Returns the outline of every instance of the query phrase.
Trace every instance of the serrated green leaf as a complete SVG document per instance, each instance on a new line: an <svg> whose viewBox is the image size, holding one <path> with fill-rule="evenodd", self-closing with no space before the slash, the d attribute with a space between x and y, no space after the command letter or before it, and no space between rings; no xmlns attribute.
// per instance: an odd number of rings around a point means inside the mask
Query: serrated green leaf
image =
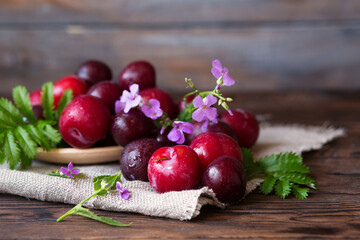
<svg viewBox="0 0 360 240"><path fill-rule="evenodd" d="M57 119L59 119L60 116L62 112L65 107L73 98L73 93L71 89L67 89L69 90L66 90L63 94L61 99L56 110Z"/></svg>
<svg viewBox="0 0 360 240"><path fill-rule="evenodd" d="M43 114L45 119L50 121L54 120L54 114L53 112L54 108L53 104L54 104L53 88L53 83L51 82L46 82L42 87L42 103L41 103L43 110Z"/></svg>
<svg viewBox="0 0 360 240"><path fill-rule="evenodd" d="M12 126L20 125L21 124L25 124L25 121L24 121L22 116L17 108L8 100L4 98L1 98L0 101L0 112L2 112L6 117L11 119L13 122Z"/></svg>
<svg viewBox="0 0 360 240"><path fill-rule="evenodd" d="M15 136L17 141L18 141L19 146L21 146L23 154L29 159L26 159L23 161L28 160L34 158L37 154L37 147L36 142L33 141L25 129L21 127L17 127L14 131ZM25 165L27 164L25 163L24 163Z"/></svg>
<svg viewBox="0 0 360 240"><path fill-rule="evenodd" d="M31 123L35 123L37 120L34 115L31 104L29 94L24 86L18 86L13 89L13 98L18 108L25 118Z"/></svg>
<svg viewBox="0 0 360 240"><path fill-rule="evenodd" d="M4 164L6 160L5 156L4 151L0 151L0 164ZM1 149L3 149L4 143L4 138L5 136L4 135L6 134L2 133L0 135L0 145Z"/></svg>
<svg viewBox="0 0 360 240"><path fill-rule="evenodd" d="M302 164L302 157L294 153L290 152L282 154L278 154L274 164L269 166L266 170L268 172L277 172L275 171L290 172L309 173L309 169L306 165Z"/></svg>
<svg viewBox="0 0 360 240"><path fill-rule="evenodd" d="M275 192L280 198L284 199L290 194L291 190L291 186L289 181L282 181L278 180L276 183L275 188Z"/></svg>
<svg viewBox="0 0 360 240"><path fill-rule="evenodd" d="M273 190L275 184L277 180L276 178L270 175L268 175L261 184L260 187L261 192L266 195L270 194Z"/></svg>
<svg viewBox="0 0 360 240"><path fill-rule="evenodd" d="M60 133L50 125L48 124L46 125L45 126L45 127L41 129L43 134L53 142L55 143L59 143L61 140L62 139Z"/></svg>
<svg viewBox="0 0 360 240"><path fill-rule="evenodd" d="M276 155L269 155L271 156L266 156L258 160L257 163L261 165L263 168L263 169L267 170L270 166L272 166L277 163L276 162L278 158L278 156Z"/></svg>
<svg viewBox="0 0 360 240"><path fill-rule="evenodd" d="M12 131L7 131L5 135L4 144L4 154L6 157L9 164L10 169L17 169L20 159L20 150L15 141L15 137Z"/></svg>
<svg viewBox="0 0 360 240"><path fill-rule="evenodd" d="M125 224L124 224L118 221L114 220L110 218L99 216L87 209L82 207L78 207L80 208L77 208L74 214L80 215L94 220L99 221L112 226L125 227L129 226L133 223Z"/></svg>
<svg viewBox="0 0 360 240"><path fill-rule="evenodd" d="M243 148L242 147L243 160L243 164L246 174L248 180L252 179L256 174L264 173L264 171L259 164L254 162L253 157L253 155L249 149Z"/></svg>
<svg viewBox="0 0 360 240"><path fill-rule="evenodd" d="M21 159L21 168L23 169L27 168L27 167L32 165L32 162L33 158L29 158L24 152L22 149L20 157Z"/></svg>
<svg viewBox="0 0 360 240"><path fill-rule="evenodd" d="M46 151L49 151L51 148L51 144L50 146L49 140L43 132L36 126L30 125L28 125L24 127L26 129L28 133L34 141Z"/></svg>
<svg viewBox="0 0 360 240"><path fill-rule="evenodd" d="M303 173L286 173L278 172L273 175L278 178L285 181L290 181L299 184L305 185L315 189L315 180Z"/></svg>
<svg viewBox="0 0 360 240"><path fill-rule="evenodd" d="M302 188L295 184L292 187L293 194L294 194L296 198L303 199L307 198L308 196L308 194L309 188Z"/></svg>
<svg viewBox="0 0 360 240"><path fill-rule="evenodd" d="M2 132L7 130L8 129L13 128L17 126L16 122L14 122L12 118L8 117L7 115L0 111L0 131Z"/></svg>

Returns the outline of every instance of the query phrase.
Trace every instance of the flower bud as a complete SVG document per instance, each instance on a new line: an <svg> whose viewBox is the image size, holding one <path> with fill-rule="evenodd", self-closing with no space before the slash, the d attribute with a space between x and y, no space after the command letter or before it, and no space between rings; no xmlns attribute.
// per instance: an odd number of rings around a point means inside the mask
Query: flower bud
<svg viewBox="0 0 360 240"><path fill-rule="evenodd" d="M226 110L229 110L229 108L226 102L224 102L220 105Z"/></svg>

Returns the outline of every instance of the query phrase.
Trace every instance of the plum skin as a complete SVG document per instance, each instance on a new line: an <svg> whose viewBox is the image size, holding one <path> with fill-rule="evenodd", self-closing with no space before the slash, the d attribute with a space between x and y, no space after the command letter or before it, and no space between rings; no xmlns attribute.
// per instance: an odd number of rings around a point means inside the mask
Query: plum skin
<svg viewBox="0 0 360 240"><path fill-rule="evenodd" d="M64 108L59 120L59 130L62 137L69 145L75 148L88 148L100 140L105 139L110 127L111 115L105 104L99 99L95 97L87 95L82 95L75 98Z"/></svg>
<svg viewBox="0 0 360 240"><path fill-rule="evenodd" d="M232 157L226 156L221 156L213 161L207 168L204 172L202 178L202 185L211 188L214 192L219 200L224 203L234 203L240 200L244 197L246 189L246 176L245 171L241 163L236 159Z"/></svg>

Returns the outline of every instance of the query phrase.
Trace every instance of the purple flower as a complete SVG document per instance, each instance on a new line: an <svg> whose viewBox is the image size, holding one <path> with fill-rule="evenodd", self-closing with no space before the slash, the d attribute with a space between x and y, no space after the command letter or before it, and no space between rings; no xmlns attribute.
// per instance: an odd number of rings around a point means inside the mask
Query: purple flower
<svg viewBox="0 0 360 240"><path fill-rule="evenodd" d="M235 82L235 80L230 77L228 73L228 69L226 67L222 67L222 66L221 62L217 59L215 59L212 63L212 67L211 71L213 75L216 79L220 79L218 78L222 77L223 82L225 86L230 86L234 84Z"/></svg>
<svg viewBox="0 0 360 240"><path fill-rule="evenodd" d="M187 122L178 121L174 121L173 124L174 128L171 130L167 136L170 141L175 142L178 144L182 144L186 141L185 140L184 132L190 134L193 132L194 128L192 124Z"/></svg>
<svg viewBox="0 0 360 240"><path fill-rule="evenodd" d="M216 121L217 116L218 116L216 108L210 106L218 102L216 97L212 95L208 95L203 99L199 96L198 96L193 100L193 104L195 108L198 108L192 113L192 117L195 121L199 122L208 120L212 121Z"/></svg>
<svg viewBox="0 0 360 240"><path fill-rule="evenodd" d="M126 90L124 90L122 95L120 99L120 103L115 103L115 110L120 109L122 108L121 103L125 104L124 111L126 113L128 113L130 109L135 107L139 105L142 99L140 95L139 94L139 85L137 84L132 84L130 87L130 92Z"/></svg>
<svg viewBox="0 0 360 240"><path fill-rule="evenodd" d="M60 168L62 174L65 175L66 175L71 178L73 178L75 177L71 174L78 175L80 172L80 170L73 167L73 163L71 162L69 163L67 168L63 167L61 167L61 170Z"/></svg>
<svg viewBox="0 0 360 240"><path fill-rule="evenodd" d="M141 108L141 110L147 117L152 119L154 120L161 116L162 116L163 112L160 107L160 102L156 99L149 99L148 102L148 104L144 104Z"/></svg>
<svg viewBox="0 0 360 240"><path fill-rule="evenodd" d="M128 200L130 196L130 193L128 189L124 188L122 188L121 182L117 181L119 182L116 182L116 187L119 192L121 196L124 200Z"/></svg>

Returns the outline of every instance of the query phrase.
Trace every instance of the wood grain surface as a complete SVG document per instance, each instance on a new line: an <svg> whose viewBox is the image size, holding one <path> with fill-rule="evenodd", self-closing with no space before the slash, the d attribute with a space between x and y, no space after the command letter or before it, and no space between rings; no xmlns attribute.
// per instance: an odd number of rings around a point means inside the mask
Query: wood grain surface
<svg viewBox="0 0 360 240"><path fill-rule="evenodd" d="M321 1L303 0L299 1L279 0L247 0L243 1L231 0L170 1L160 0L151 1L109 0L104 1L38 0L31 1L21 0L0 0L0 95L8 95L14 86L21 84L32 90L37 89L44 81L55 81L68 74L73 74L78 65L85 60L94 58L105 61L113 69L115 81L123 67L132 61L142 59L152 62L156 67L159 86L174 92L184 91L183 78L190 77L197 81L200 88L205 89L212 78L210 73L211 61L218 57L230 70L231 76L242 83L231 88L231 92L246 91L303 90L343 90L360 89L360 2L356 0L325 0Z"/></svg>
<svg viewBox="0 0 360 240"><path fill-rule="evenodd" d="M274 239L359 239L360 233L360 102L360 92L345 93L337 92L313 92L309 93L291 92L288 93L253 93L233 94L234 100L232 107L241 107L249 110L257 114L261 114L273 123L295 123L311 125L318 125L325 124L346 128L347 136L336 140L324 146L321 150L304 153L304 161L310 168L312 177L316 180L319 190L311 192L308 199L300 200L293 198L282 200L275 196L264 196L256 192L251 194L239 204L223 210L208 206L202 209L200 216L191 221L183 222L162 218L149 217L136 214L95 211L99 214L125 222L134 222L130 228L115 228L78 216L73 216L60 223L55 222L57 218L73 206L57 203L42 202L10 195L0 195L0 239L61 239L65 238L86 239L152 239L156 238L227 239L239 238Z"/></svg>

